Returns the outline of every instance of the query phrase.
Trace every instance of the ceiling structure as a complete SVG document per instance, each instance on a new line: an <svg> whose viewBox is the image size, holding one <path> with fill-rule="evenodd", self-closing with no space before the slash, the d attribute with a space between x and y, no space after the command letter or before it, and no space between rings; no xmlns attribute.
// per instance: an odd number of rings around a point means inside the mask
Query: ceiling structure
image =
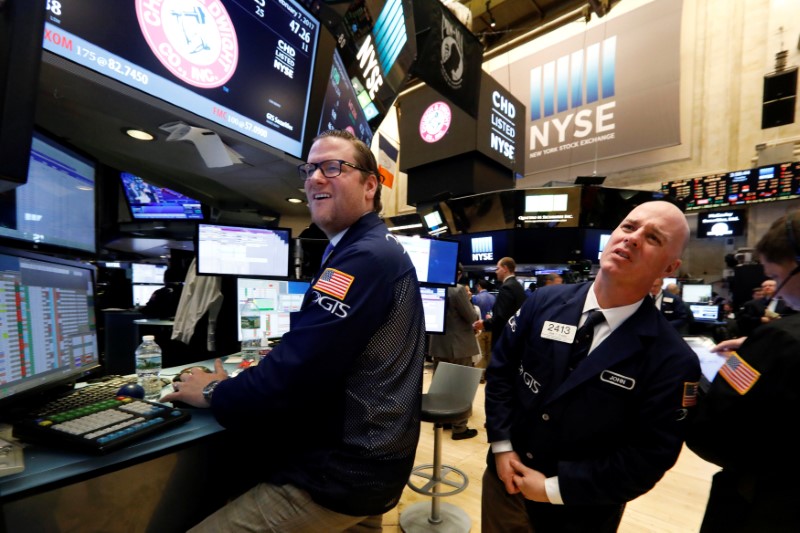
<svg viewBox="0 0 800 533"><path fill-rule="evenodd" d="M166 103L76 66L47 52L41 70L37 97L36 124L47 132L73 145L108 166L136 174L159 186L171 188L211 206L216 222L236 224L280 223L280 217L309 217L306 204L290 204L285 200L290 197L305 198L296 170L297 160L238 134L227 131ZM573 20L605 14L611 0L459 0L471 13L473 31L484 45L486 59ZM149 224L130 224L122 227L122 233L116 242L102 244L143 258L163 254L165 247L185 247L193 232L185 226L173 225L158 229ZM168 133L160 128L163 124L179 121L216 131L224 143L242 156L242 163L220 168L207 168L194 145L187 142L166 142ZM136 127L157 134L153 142L136 141L124 135L123 129Z"/></svg>

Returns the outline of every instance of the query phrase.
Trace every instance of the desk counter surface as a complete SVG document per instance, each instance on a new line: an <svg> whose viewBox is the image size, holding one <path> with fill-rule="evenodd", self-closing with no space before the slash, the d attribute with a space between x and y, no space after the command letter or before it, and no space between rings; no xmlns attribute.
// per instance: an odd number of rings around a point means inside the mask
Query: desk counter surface
<svg viewBox="0 0 800 533"><path fill-rule="evenodd" d="M101 474L177 450L196 441L217 433L223 430L209 410L190 408L192 417L188 422L148 437L119 450L103 455L95 455L36 445L26 445L24 449L25 471L0 478L0 500L15 498L34 491L44 490ZM162 376L169 377L175 375L185 366L162 370ZM214 360L205 360L188 366L201 365L213 368ZM225 364L226 370L230 373L237 365Z"/></svg>

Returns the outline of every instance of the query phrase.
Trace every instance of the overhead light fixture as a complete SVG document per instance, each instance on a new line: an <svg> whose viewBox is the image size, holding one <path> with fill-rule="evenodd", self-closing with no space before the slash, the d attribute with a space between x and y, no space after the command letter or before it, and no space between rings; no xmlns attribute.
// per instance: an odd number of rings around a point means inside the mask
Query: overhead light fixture
<svg viewBox="0 0 800 533"><path fill-rule="evenodd" d="M293 204L299 204L303 203L303 200L299 198L293 197L288 197L290 198L286 198L286 201Z"/></svg>
<svg viewBox="0 0 800 533"><path fill-rule="evenodd" d="M487 0L486 5L486 11L489 17L490 25L491 29L496 27L496 22L495 18L494 18L490 8L491 0Z"/></svg>
<svg viewBox="0 0 800 533"><path fill-rule="evenodd" d="M155 139L154 135L151 134L143 130L138 129L134 128L127 128L123 130L125 134L135 139L143 141L151 141Z"/></svg>

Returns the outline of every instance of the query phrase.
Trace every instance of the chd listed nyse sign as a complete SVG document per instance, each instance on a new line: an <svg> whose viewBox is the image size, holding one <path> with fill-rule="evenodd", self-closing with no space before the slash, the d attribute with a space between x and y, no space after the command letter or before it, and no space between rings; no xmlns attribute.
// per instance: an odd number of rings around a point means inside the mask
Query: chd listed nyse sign
<svg viewBox="0 0 800 533"><path fill-rule="evenodd" d="M515 150L516 130L514 122L517 112L515 105L498 91L493 91L491 95L491 116L490 145L491 149L501 156L513 162L515 158Z"/></svg>

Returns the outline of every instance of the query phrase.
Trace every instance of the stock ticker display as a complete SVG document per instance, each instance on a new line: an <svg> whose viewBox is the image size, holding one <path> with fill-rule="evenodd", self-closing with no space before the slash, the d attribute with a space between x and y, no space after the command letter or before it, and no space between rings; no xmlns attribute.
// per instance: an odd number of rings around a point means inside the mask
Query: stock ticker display
<svg viewBox="0 0 800 533"><path fill-rule="evenodd" d="M783 163L683 180L662 183L661 192L675 197L685 203L687 211L710 208L722 208L732 206L800 198L800 161Z"/></svg>

